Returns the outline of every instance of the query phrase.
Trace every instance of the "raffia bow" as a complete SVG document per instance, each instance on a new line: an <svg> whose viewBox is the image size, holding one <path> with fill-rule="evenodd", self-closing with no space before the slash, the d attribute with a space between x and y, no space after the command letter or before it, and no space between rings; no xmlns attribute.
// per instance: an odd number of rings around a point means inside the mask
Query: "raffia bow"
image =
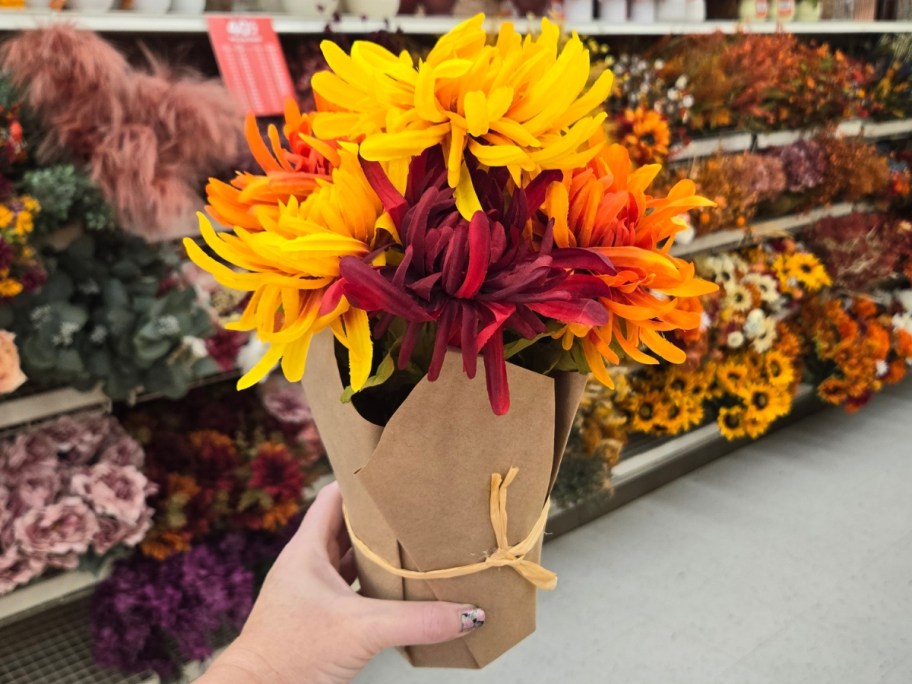
<svg viewBox="0 0 912 684"><path fill-rule="evenodd" d="M497 545L496 550L487 556L484 561L463 566L421 572L395 567L371 549L353 531L347 512L343 507L344 520L353 546L371 561L390 573L403 578L424 581L460 577L482 572L490 568L509 567L533 585L542 590L553 590L557 583L557 575L525 557L533 548L544 531L551 500L546 502L538 519L525 539L511 547L508 540L507 491L519 472L518 467L512 466L504 478L498 472L491 475L490 518Z"/></svg>

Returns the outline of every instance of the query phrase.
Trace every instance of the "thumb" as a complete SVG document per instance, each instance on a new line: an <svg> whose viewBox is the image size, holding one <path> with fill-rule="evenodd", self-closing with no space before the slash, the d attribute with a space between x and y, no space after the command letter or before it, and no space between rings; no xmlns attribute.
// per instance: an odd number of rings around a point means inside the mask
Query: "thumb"
<svg viewBox="0 0 912 684"><path fill-rule="evenodd" d="M370 628L373 633L371 636L381 648L442 643L462 636L483 626L486 617L483 610L471 605L443 602L436 602L371 600L374 609Z"/></svg>

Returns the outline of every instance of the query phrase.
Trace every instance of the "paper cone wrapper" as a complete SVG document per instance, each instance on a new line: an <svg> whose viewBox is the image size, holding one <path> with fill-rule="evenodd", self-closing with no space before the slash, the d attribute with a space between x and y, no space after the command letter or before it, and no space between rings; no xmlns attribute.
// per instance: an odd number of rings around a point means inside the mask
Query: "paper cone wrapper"
<svg viewBox="0 0 912 684"><path fill-rule="evenodd" d="M475 379L465 377L459 352L449 352L437 381L421 380L384 428L365 421L351 404L340 403L342 387L330 334L320 334L312 342L303 386L343 495L353 532L372 550L394 566L423 572L478 563L497 547L489 513L491 475L517 466L520 470L508 493L508 533L510 545L528 537L551 491L585 383L585 377L571 372L552 378L508 364L511 405L507 415L495 416L488 400L482 364ZM508 566L457 578L427 581L403 579L372 563L356 550L358 574L364 595L387 600L440 600L479 606L486 611L486 623L480 630L446 644L405 648L405 654L414 666L482 668L535 630L536 588ZM526 558L539 563L542 539Z"/></svg>

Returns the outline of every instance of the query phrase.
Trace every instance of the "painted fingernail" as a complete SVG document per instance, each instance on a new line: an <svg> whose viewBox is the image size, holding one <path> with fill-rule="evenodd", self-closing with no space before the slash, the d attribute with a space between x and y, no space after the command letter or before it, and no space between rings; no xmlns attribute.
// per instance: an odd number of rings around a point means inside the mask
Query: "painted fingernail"
<svg viewBox="0 0 912 684"><path fill-rule="evenodd" d="M461 623L461 627L460 631L463 633L475 630L483 626L486 618L484 610L477 608L472 608L472 609L462 611L460 615Z"/></svg>

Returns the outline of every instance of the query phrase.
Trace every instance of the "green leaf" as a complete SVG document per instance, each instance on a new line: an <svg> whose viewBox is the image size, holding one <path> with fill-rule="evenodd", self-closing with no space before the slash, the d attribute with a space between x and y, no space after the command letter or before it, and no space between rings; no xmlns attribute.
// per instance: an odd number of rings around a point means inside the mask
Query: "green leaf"
<svg viewBox="0 0 912 684"><path fill-rule="evenodd" d="M59 353L57 360L57 367L61 372L74 375L84 373L85 367L77 351L73 349L66 349Z"/></svg>
<svg viewBox="0 0 912 684"><path fill-rule="evenodd" d="M510 343L504 345L504 353L505 359L509 359L513 356L536 343L540 340L550 336L550 332L544 332L531 339L526 339L522 338Z"/></svg>
<svg viewBox="0 0 912 684"><path fill-rule="evenodd" d="M364 389L378 386L390 379L394 372L396 365L391 355L387 354L378 366L376 374L368 378L364 386ZM350 385L344 389L341 399L342 403L350 403L355 392Z"/></svg>

